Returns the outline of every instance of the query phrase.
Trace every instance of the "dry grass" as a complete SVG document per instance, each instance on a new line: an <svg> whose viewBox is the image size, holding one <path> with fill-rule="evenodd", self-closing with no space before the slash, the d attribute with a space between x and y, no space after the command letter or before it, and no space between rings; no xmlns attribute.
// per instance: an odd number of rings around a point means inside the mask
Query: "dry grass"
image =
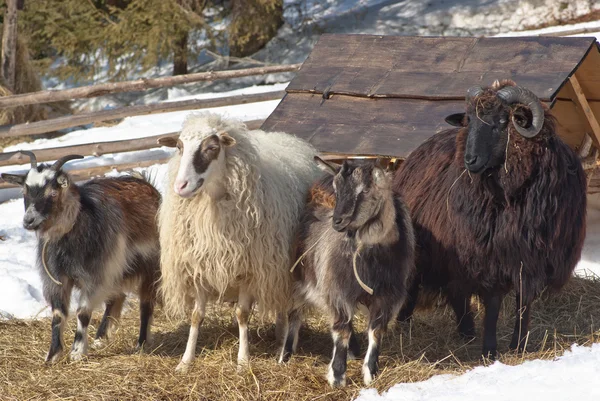
<svg viewBox="0 0 600 401"><path fill-rule="evenodd" d="M90 359L74 364L65 360L50 368L42 362L50 342L50 320L0 322L0 399L35 400L39 399L140 400L342 400L355 398L361 387L360 361L350 361L348 369L349 387L338 390L330 389L324 378L331 351L331 343L327 320L317 315L310 317L301 331L299 351L285 367L276 364L275 325L251 325L251 368L241 373L236 373L237 329L233 323L233 310L222 305L211 310L203 325L197 350L200 356L188 374L175 374L174 370L184 350L187 337L187 324L173 324L159 312L155 320L152 348L140 355L133 352L137 331L136 307L126 313L114 342L102 350L90 350ZM457 336L450 310L442 306L434 311L418 311L412 324L396 325L385 338L380 361L382 370L374 385L381 392L396 383L420 381L440 373L460 373L477 365L489 363L480 359L480 339L465 345ZM572 343L587 344L598 340L600 335L595 322L600 322L600 281L597 277L589 280L575 278L560 294L543 297L535 305L529 342L531 352L524 354L506 353L499 356L502 363L513 364L536 358L551 359L562 354ZM512 328L514 304L506 298L499 324L499 349L506 352ZM75 328L73 317L66 333L67 345L71 344ZM92 322L92 335L99 320L99 313ZM359 319L358 329L364 329L364 321ZM361 337L363 353L366 347L365 339ZM478 309L478 323L483 311Z"/></svg>

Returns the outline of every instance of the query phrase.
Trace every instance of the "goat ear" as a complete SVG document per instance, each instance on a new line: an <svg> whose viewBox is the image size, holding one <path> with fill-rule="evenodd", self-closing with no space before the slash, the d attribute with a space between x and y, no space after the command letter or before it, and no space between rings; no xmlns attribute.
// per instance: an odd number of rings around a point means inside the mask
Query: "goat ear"
<svg viewBox="0 0 600 401"><path fill-rule="evenodd" d="M219 134L220 143L225 147L230 147L235 145L237 141L226 132L223 132Z"/></svg>
<svg viewBox="0 0 600 401"><path fill-rule="evenodd" d="M340 168L339 166L335 166L325 161L318 156L314 156L314 160L317 164L318 167L325 172L331 175L335 175L339 172Z"/></svg>
<svg viewBox="0 0 600 401"><path fill-rule="evenodd" d="M456 127L462 127L464 126L463 121L464 121L465 113L457 113L449 115L445 119L445 121L449 124Z"/></svg>
<svg viewBox="0 0 600 401"><path fill-rule="evenodd" d="M69 185L69 181L66 175L60 175L57 179L58 184L63 188L67 188Z"/></svg>
<svg viewBox="0 0 600 401"><path fill-rule="evenodd" d="M23 186L25 182L26 178L26 176L22 175L11 174L5 173L1 173L1 178L5 181L19 186Z"/></svg>
<svg viewBox="0 0 600 401"><path fill-rule="evenodd" d="M172 136L168 137L162 137L158 139L157 138L157 143L162 146L171 147L176 147L177 145L177 138Z"/></svg>
<svg viewBox="0 0 600 401"><path fill-rule="evenodd" d="M385 179L385 173L384 169L378 166L377 166L373 168L373 170L372 174L374 183L379 186Z"/></svg>

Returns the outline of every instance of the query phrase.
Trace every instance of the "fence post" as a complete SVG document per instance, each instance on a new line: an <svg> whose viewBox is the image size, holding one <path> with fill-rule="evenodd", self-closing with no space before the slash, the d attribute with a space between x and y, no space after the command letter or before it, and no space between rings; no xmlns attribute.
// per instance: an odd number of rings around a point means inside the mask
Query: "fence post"
<svg viewBox="0 0 600 401"><path fill-rule="evenodd" d="M18 0L6 0L7 9L4 17L3 28L1 64L1 71L6 85L13 93L15 89L16 65L17 33L17 7Z"/></svg>

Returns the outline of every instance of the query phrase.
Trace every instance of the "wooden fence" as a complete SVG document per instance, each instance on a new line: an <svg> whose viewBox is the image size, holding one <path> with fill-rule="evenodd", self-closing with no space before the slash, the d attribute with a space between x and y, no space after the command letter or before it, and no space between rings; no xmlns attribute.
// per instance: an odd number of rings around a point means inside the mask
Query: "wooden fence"
<svg viewBox="0 0 600 401"><path fill-rule="evenodd" d="M0 126L0 137L31 136L84 125L134 116L237 105L281 99L285 94L285 90L205 99L198 99L123 107L115 109L71 115L38 122L5 126ZM53 90L0 97L0 108L11 107L101 96L122 92L143 91L151 88L168 87L189 83L219 80L250 76L297 71L301 64L291 64L259 67L235 70L197 73L178 76L136 80L132 81L94 85L64 90ZM95 142L78 145L34 150L39 162L52 161L69 154L78 154L98 157L104 154L145 150L159 147L157 138L178 133L164 133L146 137L106 142ZM141 162L110 165L70 171L76 180L81 180L102 174L113 169L126 170L136 167L143 167L167 161L163 155L158 158ZM30 160L17 152L0 153L0 166L28 164ZM245 121L249 129L258 129L264 120ZM13 186L0 180L0 189Z"/></svg>

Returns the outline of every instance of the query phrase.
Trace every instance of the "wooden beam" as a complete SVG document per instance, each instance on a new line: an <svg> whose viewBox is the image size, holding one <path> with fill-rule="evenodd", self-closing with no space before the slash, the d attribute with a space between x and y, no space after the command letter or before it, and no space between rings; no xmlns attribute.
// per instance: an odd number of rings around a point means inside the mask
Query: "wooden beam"
<svg viewBox="0 0 600 401"><path fill-rule="evenodd" d="M92 167L83 169L73 169L71 170L65 169L73 179L76 182L90 179L97 176L101 176L114 169L121 172L135 168L142 168L151 166L157 164L162 164L168 161L169 156L161 156L155 159L138 162ZM15 187L16 185L0 180L0 189Z"/></svg>
<svg viewBox="0 0 600 401"><path fill-rule="evenodd" d="M78 154L87 156L92 155L97 157L108 154L144 150L161 147L157 142L159 138L167 136L178 136L180 132L173 132L141 138L105 142L101 142L70 146L39 149L32 150L35 154L38 162L52 161L64 156L74 154ZM17 151L0 153L0 166L29 164L31 159ZM244 122L249 130L258 129L265 120L250 120Z"/></svg>
<svg viewBox="0 0 600 401"><path fill-rule="evenodd" d="M192 110L237 105L273 100L279 100L285 95L285 91L270 92L244 95L239 95L208 99L197 99L181 101L167 102L155 104L123 107L117 109L86 113L52 119L43 121L0 127L0 137L8 137L33 135L45 133L67 128L80 126L96 122L111 120L134 116L145 115L177 111Z"/></svg>
<svg viewBox="0 0 600 401"><path fill-rule="evenodd" d="M580 107L586 118L591 128L595 138L597 144L600 144L600 125L597 120L591 108L575 74L570 77L569 82L571 83L575 96L574 102Z"/></svg>
<svg viewBox="0 0 600 401"><path fill-rule="evenodd" d="M195 82L209 81L275 73L292 72L297 71L302 64L291 64L289 65L279 65L224 71L213 71L168 77L154 78L145 78L132 81L100 84L63 90L52 90L9 96L0 98L0 108L20 106L31 104L47 103L75 99L97 97L115 93L141 91L153 88L166 87Z"/></svg>
<svg viewBox="0 0 600 401"><path fill-rule="evenodd" d="M17 0L7 0L6 3L7 8L4 16L3 23L2 49L1 58L1 71L6 85L11 91L15 91L16 65L17 35Z"/></svg>

